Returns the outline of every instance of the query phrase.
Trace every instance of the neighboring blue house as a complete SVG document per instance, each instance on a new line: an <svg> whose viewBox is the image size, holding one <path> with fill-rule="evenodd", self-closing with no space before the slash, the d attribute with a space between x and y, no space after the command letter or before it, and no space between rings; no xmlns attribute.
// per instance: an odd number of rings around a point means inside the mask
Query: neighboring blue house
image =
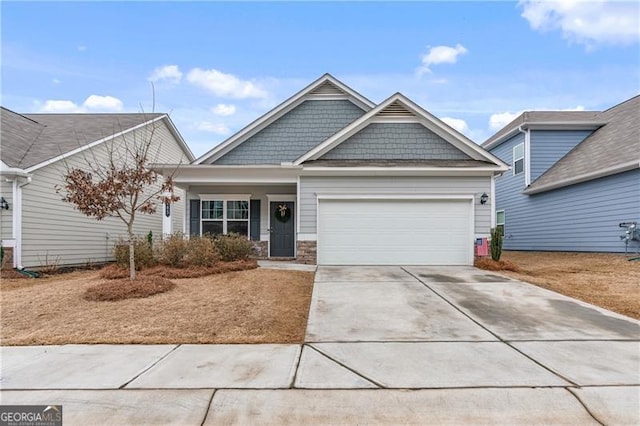
<svg viewBox="0 0 640 426"><path fill-rule="evenodd" d="M504 227L504 248L510 250L620 252L625 252L625 243L620 237L626 231L618 225L624 222L637 222L640 229L640 95L602 112L592 111L563 112L543 111L525 112L481 145L510 166L511 170L495 179L495 205L496 225ZM628 247L631 252L640 249L640 241L631 240Z"/></svg>

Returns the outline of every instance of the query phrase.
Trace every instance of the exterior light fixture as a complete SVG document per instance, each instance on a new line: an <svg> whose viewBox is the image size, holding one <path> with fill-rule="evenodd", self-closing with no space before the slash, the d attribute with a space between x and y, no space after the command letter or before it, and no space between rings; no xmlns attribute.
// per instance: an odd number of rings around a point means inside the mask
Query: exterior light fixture
<svg viewBox="0 0 640 426"><path fill-rule="evenodd" d="M7 210L9 209L9 205L7 201L6 201L4 197L0 197L0 209Z"/></svg>
<svg viewBox="0 0 640 426"><path fill-rule="evenodd" d="M483 193L480 198L480 203L483 205L487 203L489 196L485 193Z"/></svg>

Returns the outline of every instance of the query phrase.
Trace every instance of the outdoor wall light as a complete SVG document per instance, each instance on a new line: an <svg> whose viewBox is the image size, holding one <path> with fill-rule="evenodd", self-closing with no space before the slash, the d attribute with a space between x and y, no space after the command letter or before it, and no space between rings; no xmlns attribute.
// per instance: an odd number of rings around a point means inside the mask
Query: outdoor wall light
<svg viewBox="0 0 640 426"><path fill-rule="evenodd" d="M7 201L6 201L4 197L0 197L0 209L7 210L9 209L9 205Z"/></svg>
<svg viewBox="0 0 640 426"><path fill-rule="evenodd" d="M483 193L480 198L480 203L483 205L487 203L489 196L485 193Z"/></svg>

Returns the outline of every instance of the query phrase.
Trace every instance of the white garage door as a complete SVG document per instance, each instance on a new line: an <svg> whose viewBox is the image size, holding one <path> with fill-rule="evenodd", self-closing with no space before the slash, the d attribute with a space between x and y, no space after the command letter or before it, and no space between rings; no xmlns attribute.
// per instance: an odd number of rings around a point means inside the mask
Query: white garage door
<svg viewBox="0 0 640 426"><path fill-rule="evenodd" d="M318 240L318 264L329 265L468 265L473 261L473 240L471 200L366 200L322 199L319 201Z"/></svg>

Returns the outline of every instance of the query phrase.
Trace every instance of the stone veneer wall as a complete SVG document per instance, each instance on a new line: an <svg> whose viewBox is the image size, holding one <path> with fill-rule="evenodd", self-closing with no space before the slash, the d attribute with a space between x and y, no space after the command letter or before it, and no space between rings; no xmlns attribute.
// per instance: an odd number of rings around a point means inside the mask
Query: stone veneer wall
<svg viewBox="0 0 640 426"><path fill-rule="evenodd" d="M317 260L317 245L316 241L297 241L297 257L296 259L298 263L311 264L316 264Z"/></svg>
<svg viewBox="0 0 640 426"><path fill-rule="evenodd" d="M257 258L260 259L267 259L268 257L268 241L251 241L254 245L256 253Z"/></svg>

